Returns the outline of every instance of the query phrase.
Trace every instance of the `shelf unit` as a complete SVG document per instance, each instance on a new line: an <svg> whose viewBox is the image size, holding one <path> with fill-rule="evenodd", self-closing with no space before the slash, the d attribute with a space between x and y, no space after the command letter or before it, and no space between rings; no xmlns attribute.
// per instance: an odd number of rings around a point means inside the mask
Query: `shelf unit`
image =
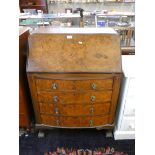
<svg viewBox="0 0 155 155"><path fill-rule="evenodd" d="M60 4L65 3L135 3L135 1L133 0L127 0L129 1L123 0L79 0L81 1L77 0L48 0L48 5L52 5L56 3L62 3Z"/></svg>
<svg viewBox="0 0 155 155"><path fill-rule="evenodd" d="M114 136L115 140L131 139L135 139L135 106L136 102L135 97L135 86L136 81L135 76L135 65L136 61L135 60L135 56L122 56L122 64L124 74L124 78L122 84L119 100L117 111L116 123L114 131Z"/></svg>
<svg viewBox="0 0 155 155"><path fill-rule="evenodd" d="M24 20L20 22L20 26L30 26L34 28L38 27L39 26L41 25L37 24L38 22L42 23L42 26L46 26L47 24L47 26L56 27L72 27L70 26L75 27L79 27L80 17L80 15L78 14L69 14L63 13L65 14L48 14L38 15L20 16L20 20ZM68 20L69 21L72 21L72 25L67 25ZM26 24L26 20L30 20L27 22ZM52 21L53 23L51 26ZM55 26L54 24L55 21ZM57 21L57 26L56 24Z"/></svg>
<svg viewBox="0 0 155 155"><path fill-rule="evenodd" d="M28 26L32 28L33 29L35 29L40 26L60 27L62 27L79 27L80 23L80 14L68 14L65 13L61 14L52 14L34 15L25 15L27 16L21 15L19 19L21 20L20 25L21 26ZM126 27L117 26L109 26L111 25L107 26L110 27L114 29L120 34L121 40L121 44L122 54L125 55L133 55L135 54L134 35L134 23L131 23L131 25ZM98 18L99 16L112 17L114 16L114 14L110 13L109 15L105 14L89 15L84 15L83 19L84 23L84 28L97 27L98 27L97 24ZM130 17L128 18L132 18L134 17L134 13L126 13L122 14L120 13L116 15L118 18L118 22L122 16L127 15ZM72 21L72 25L67 26L67 22L68 20ZM105 28L103 27L102 27L100 28ZM41 23L39 24L36 23ZM52 26L51 24L52 22ZM134 22L134 19L133 20Z"/></svg>

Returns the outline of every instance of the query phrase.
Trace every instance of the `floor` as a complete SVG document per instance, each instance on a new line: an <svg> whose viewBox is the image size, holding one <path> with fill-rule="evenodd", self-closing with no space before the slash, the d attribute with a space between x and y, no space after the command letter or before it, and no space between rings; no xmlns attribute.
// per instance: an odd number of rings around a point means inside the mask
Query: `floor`
<svg viewBox="0 0 155 155"><path fill-rule="evenodd" d="M73 148L92 149L109 146L115 148L115 150L122 151L128 153L128 155L134 155L135 153L135 140L117 140L117 141L112 138L106 138L105 135L105 130L101 130L99 131L95 129L86 129L80 130L74 129L53 129L51 130L44 130L45 136L44 138L38 138L37 133L31 133L27 135L29 136L21 136L19 139L19 155L43 155L45 151L46 152L54 150L58 147Z"/></svg>

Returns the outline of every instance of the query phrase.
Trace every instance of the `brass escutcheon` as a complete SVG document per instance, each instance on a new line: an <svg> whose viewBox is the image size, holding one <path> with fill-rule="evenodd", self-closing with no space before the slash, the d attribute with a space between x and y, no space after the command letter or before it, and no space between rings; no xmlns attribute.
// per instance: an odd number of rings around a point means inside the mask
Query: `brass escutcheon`
<svg viewBox="0 0 155 155"><path fill-rule="evenodd" d="M94 112L94 108L92 106L90 109L90 113L93 114Z"/></svg>
<svg viewBox="0 0 155 155"><path fill-rule="evenodd" d="M58 84L54 83L52 85L52 89L54 89L54 90L58 88Z"/></svg>
<svg viewBox="0 0 155 155"><path fill-rule="evenodd" d="M60 124L59 120L56 120L56 125L59 126Z"/></svg>
<svg viewBox="0 0 155 155"><path fill-rule="evenodd" d="M59 114L59 108L55 108L54 112L55 110L55 114Z"/></svg>
<svg viewBox="0 0 155 155"><path fill-rule="evenodd" d="M95 96L91 96L90 99L92 102L95 101L96 97Z"/></svg>
<svg viewBox="0 0 155 155"><path fill-rule="evenodd" d="M58 96L53 96L53 100L54 102L58 102Z"/></svg>
<svg viewBox="0 0 155 155"><path fill-rule="evenodd" d="M97 86L95 83L92 83L91 86L93 90L95 90Z"/></svg>
<svg viewBox="0 0 155 155"><path fill-rule="evenodd" d="M93 126L93 121L91 119L89 122L90 127L91 126Z"/></svg>

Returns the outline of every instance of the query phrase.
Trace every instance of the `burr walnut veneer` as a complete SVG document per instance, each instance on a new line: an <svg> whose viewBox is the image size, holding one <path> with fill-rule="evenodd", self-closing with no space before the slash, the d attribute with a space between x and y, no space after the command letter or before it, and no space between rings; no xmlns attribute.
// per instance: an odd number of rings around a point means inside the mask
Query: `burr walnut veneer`
<svg viewBox="0 0 155 155"><path fill-rule="evenodd" d="M29 38L29 54L27 64L27 74L32 97L33 99L33 103L36 119L36 123L43 126L75 128L82 128L110 126L114 124L115 113L119 92L122 75L121 61L120 42L118 34L112 29L103 29L89 28L85 29L79 28L52 29L48 28L40 28L32 33Z"/></svg>

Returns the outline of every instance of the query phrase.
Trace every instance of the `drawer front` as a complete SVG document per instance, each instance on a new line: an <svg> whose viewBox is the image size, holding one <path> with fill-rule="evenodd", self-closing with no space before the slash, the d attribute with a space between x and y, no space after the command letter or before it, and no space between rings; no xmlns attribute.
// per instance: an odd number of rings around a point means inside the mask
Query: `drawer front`
<svg viewBox="0 0 155 155"><path fill-rule="evenodd" d="M47 115L41 115L41 120L43 124L48 125L55 126L59 126L60 124L59 117L55 116Z"/></svg>
<svg viewBox="0 0 155 155"><path fill-rule="evenodd" d="M55 115L56 112L53 110L57 107L53 104L43 103L39 103L39 109L41 114L51 114Z"/></svg>
<svg viewBox="0 0 155 155"><path fill-rule="evenodd" d="M57 91L70 90L74 90L75 88L75 86L74 81L68 80L61 80L45 79L36 79L36 84L38 92L39 91Z"/></svg>
<svg viewBox="0 0 155 155"><path fill-rule="evenodd" d="M108 124L108 118L110 117L106 116L96 116L92 117L90 116L88 117L60 117L60 125L66 127L90 127L99 126L103 125Z"/></svg>
<svg viewBox="0 0 155 155"><path fill-rule="evenodd" d="M81 92L74 92L76 93L70 92L71 93L67 92L46 92L38 93L38 101L41 102L45 102L56 103L54 104L58 103L67 104L84 103L89 103L102 102L106 102L111 101L112 91L100 91L96 92L89 92L85 93Z"/></svg>
<svg viewBox="0 0 155 155"><path fill-rule="evenodd" d="M111 78L109 79L102 79L94 80L96 79L92 80L94 79L90 80L78 80L75 82L76 86L76 90L99 90L108 89L112 89L113 83L113 79Z"/></svg>
<svg viewBox="0 0 155 155"><path fill-rule="evenodd" d="M36 84L38 92L39 91L59 91L76 90L99 90L108 89L112 89L113 83L113 78L110 78L106 79L95 79L75 80L61 80L45 79L36 79Z"/></svg>
<svg viewBox="0 0 155 155"><path fill-rule="evenodd" d="M89 105L82 105L78 104L72 105L73 104L67 105L63 105L59 104L57 105L45 103L39 103L40 113L45 114L59 115L72 116L76 116L93 115L101 115L108 114L110 110L110 103L104 103Z"/></svg>
<svg viewBox="0 0 155 155"><path fill-rule="evenodd" d="M107 120L109 119L109 115L105 116L94 116L96 117L89 116L85 117L87 116L79 117L62 117L60 116L59 118L55 116L45 115L41 115L43 125L44 124L53 126L62 127L82 127L80 128L85 127L92 127L104 125L111 123Z"/></svg>
<svg viewBox="0 0 155 155"><path fill-rule="evenodd" d="M98 126L107 124L111 124L113 122L109 122L109 115L105 115L107 116L96 116L92 118L93 124L94 126Z"/></svg>
<svg viewBox="0 0 155 155"><path fill-rule="evenodd" d="M91 120L91 117L89 116L87 117L60 117L60 125L64 127L89 127L89 120Z"/></svg>

